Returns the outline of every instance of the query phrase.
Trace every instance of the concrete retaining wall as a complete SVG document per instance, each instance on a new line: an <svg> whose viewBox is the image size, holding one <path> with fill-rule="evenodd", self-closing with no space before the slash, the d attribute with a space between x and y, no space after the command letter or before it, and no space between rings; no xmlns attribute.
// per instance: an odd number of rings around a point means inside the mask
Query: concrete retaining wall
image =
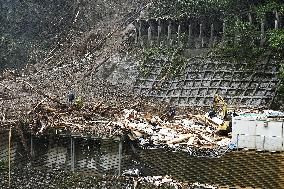
<svg viewBox="0 0 284 189"><path fill-rule="evenodd" d="M146 66L150 71L149 75L145 78L141 73L136 82L134 88L134 92L137 94L151 97L177 105L199 107L203 107L212 106L213 98L214 94L216 93L224 97L229 106L240 107L258 107L262 106L269 107L273 100L279 80L278 76L279 64L274 61L269 61L265 60L254 64L246 63L235 63L224 61L220 61L208 58L194 58L188 60L183 72L180 73L175 76L166 79L162 78L162 70L166 67L170 66L169 62L162 60L154 60Z"/></svg>

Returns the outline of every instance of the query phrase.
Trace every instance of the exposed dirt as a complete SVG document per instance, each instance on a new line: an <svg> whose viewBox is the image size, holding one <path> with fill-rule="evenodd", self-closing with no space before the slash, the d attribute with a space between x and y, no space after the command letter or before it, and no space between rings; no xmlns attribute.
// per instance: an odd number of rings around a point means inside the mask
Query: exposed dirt
<svg viewBox="0 0 284 189"><path fill-rule="evenodd" d="M36 64L27 64L25 68L21 70L4 70L0 76L0 99L1 115L0 119L4 122L14 122L19 119L24 119L35 106L43 101L51 106L59 106L67 104L67 94L71 91L75 93L76 100L79 96L84 104L89 104L103 101L120 102L132 96L131 86L135 79L135 75L138 62L134 60L137 53L133 52L136 49L128 43L133 39L133 33L134 29L131 22L140 16L140 12L146 9L147 1L124 0L112 2L106 1L87 1L70 2L73 9L72 22L58 38L54 44Z"/></svg>

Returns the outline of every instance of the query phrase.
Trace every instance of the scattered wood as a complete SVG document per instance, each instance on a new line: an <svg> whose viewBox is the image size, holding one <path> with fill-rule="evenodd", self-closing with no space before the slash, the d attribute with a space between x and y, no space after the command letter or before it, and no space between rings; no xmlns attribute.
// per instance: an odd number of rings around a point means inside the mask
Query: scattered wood
<svg viewBox="0 0 284 189"><path fill-rule="evenodd" d="M166 142L168 143L166 144L174 144L179 143L190 138L191 136L192 138L192 134L182 134L179 136L180 137Z"/></svg>
<svg viewBox="0 0 284 189"><path fill-rule="evenodd" d="M61 103L57 98L49 96L50 95L46 94L40 90L35 88L35 87L30 84L29 82L22 80L22 82L26 84L35 92L40 95L41 95L46 98L62 106L66 106L66 104Z"/></svg>
<svg viewBox="0 0 284 189"><path fill-rule="evenodd" d="M124 114L113 124L130 131L135 138L139 137L143 144L152 142L157 145L161 145L165 144L173 147L177 145L181 148L185 148L186 151L187 146L193 147L206 146L210 146L210 148L221 146L225 147L231 140L222 140L222 142L216 143L221 138L216 134L218 128L216 124L209 120L204 116L199 114L197 115L191 115L191 114L173 117L170 121L166 119L162 119L158 116L152 114L148 112L146 113L138 112L132 109L124 110Z"/></svg>
<svg viewBox="0 0 284 189"><path fill-rule="evenodd" d="M220 126L214 122L210 119L207 118L203 115L194 115L196 116L192 116L198 120L196 121L198 121L203 124L208 125L212 127L214 127L218 128Z"/></svg>
<svg viewBox="0 0 284 189"><path fill-rule="evenodd" d="M48 112L56 112L57 110L55 108L49 107L43 107L44 110Z"/></svg>

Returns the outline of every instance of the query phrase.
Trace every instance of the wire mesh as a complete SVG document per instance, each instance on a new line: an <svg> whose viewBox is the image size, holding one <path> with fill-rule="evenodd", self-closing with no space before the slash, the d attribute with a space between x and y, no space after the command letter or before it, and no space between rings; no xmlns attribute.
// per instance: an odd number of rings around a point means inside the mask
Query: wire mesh
<svg viewBox="0 0 284 189"><path fill-rule="evenodd" d="M258 153L252 152L230 152L219 158L205 157L194 157L182 152L173 152L159 149L157 150L149 150L141 151L139 155L140 161L147 165L151 168L151 175L170 175L179 180L191 183L197 182L202 183L217 184L221 186L238 186L243 187L266 188L282 188L284 180L283 164L284 156L283 154Z"/></svg>
<svg viewBox="0 0 284 189"><path fill-rule="evenodd" d="M255 188L279 188L283 187L284 181L284 153L276 153L273 154L265 152L260 153L239 151L229 152L218 158L193 156L183 152L174 152L169 149L142 149L133 142L127 140L119 141L119 140L95 138L85 138L76 136L31 136L27 137L28 152L23 148L21 142L16 139L14 134L12 149L12 168L30 163L35 168L47 170L64 170L68 171L81 172L85 174L116 175L123 174L130 170L139 169L139 176L153 176L157 175L161 176L170 175L175 179L189 183L197 183L216 184L226 186L254 187ZM0 154L1 160L7 160L8 156L8 131L0 133Z"/></svg>

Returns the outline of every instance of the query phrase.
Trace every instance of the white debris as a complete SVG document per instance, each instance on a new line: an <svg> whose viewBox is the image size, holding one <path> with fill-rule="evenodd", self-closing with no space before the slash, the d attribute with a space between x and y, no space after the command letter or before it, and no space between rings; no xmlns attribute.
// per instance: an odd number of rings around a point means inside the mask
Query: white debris
<svg viewBox="0 0 284 189"><path fill-rule="evenodd" d="M136 111L136 110L131 109L129 110L123 110L124 113L120 119L114 123L122 128L131 131L133 138L144 138L139 140L141 145L165 145L171 148L177 148L187 150L187 147L203 147L204 145L208 148L226 147L230 143L230 139L218 136L217 132L218 124L222 122L224 121L218 118L217 118L210 121L206 116L200 115L192 115L176 116L170 120L168 119L163 120L159 116L155 115L151 115L150 113L144 114Z"/></svg>
<svg viewBox="0 0 284 189"><path fill-rule="evenodd" d="M219 187L215 185L215 186L207 184L196 183L188 184L188 183L186 184L176 180L166 175L167 176L155 176L139 177L137 181L137 183L150 183L159 188L161 187L162 188L165 186L171 186L171 188L179 189L184 188L195 188L212 189L216 189Z"/></svg>
<svg viewBox="0 0 284 189"><path fill-rule="evenodd" d="M211 120L215 122L215 123L220 125L221 124L223 123L223 120L217 117L212 117Z"/></svg>
<svg viewBox="0 0 284 189"><path fill-rule="evenodd" d="M226 138L222 139L222 140L217 142L218 145L224 147L224 146L228 146L230 144L231 140L229 138Z"/></svg>

